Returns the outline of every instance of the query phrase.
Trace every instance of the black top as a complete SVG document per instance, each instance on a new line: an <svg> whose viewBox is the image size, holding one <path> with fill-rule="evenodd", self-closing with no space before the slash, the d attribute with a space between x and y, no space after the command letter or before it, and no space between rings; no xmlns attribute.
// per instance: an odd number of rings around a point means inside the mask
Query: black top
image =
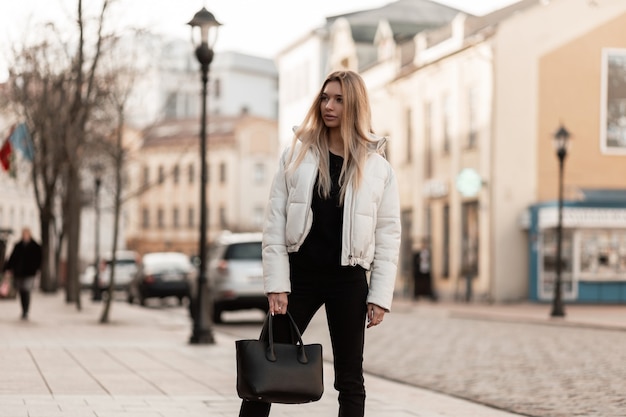
<svg viewBox="0 0 626 417"><path fill-rule="evenodd" d="M315 184L311 206L313 218L311 229L299 251L295 253L290 253L290 264L297 269L320 271L326 271L341 268L341 258L343 215L343 206L340 202L340 190L339 179L343 162L342 157L329 152L329 170L331 181L331 189L330 196L326 199L320 196L317 190L319 174Z"/></svg>
<svg viewBox="0 0 626 417"><path fill-rule="evenodd" d="M21 240L16 244L9 259L2 269L5 271L10 270L16 278L28 277L35 275L40 268L42 259L42 255L41 246L32 239L28 242Z"/></svg>

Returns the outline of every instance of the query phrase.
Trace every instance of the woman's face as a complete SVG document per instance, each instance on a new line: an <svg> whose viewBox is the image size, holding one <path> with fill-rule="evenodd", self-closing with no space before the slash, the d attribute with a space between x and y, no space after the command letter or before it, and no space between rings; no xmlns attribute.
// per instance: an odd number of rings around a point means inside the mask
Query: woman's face
<svg viewBox="0 0 626 417"><path fill-rule="evenodd" d="M343 110L343 99L341 86L338 81L330 81L325 86L322 93L320 105L320 111L324 122L327 128L339 128L341 125Z"/></svg>

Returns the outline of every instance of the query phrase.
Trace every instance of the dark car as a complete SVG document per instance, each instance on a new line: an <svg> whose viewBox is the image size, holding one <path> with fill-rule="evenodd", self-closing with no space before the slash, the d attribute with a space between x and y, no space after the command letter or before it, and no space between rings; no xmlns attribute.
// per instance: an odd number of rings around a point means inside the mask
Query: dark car
<svg viewBox="0 0 626 417"><path fill-rule="evenodd" d="M180 304L186 299L190 298L190 282L194 280L197 274L197 270L187 255L183 253L175 252L157 252L145 254L141 259L136 276L133 279L127 289L127 299L129 303L133 303L137 299L140 305L145 305L146 299L153 298L161 298L174 297L178 298Z"/></svg>
<svg viewBox="0 0 626 417"><path fill-rule="evenodd" d="M208 280L212 290L213 302L213 322L222 323L222 312L249 309L259 309L267 313L268 307L268 301L264 292L262 258L262 233L223 233L211 247L207 271ZM195 287L192 291L192 304L195 298ZM192 314L194 313L192 305Z"/></svg>

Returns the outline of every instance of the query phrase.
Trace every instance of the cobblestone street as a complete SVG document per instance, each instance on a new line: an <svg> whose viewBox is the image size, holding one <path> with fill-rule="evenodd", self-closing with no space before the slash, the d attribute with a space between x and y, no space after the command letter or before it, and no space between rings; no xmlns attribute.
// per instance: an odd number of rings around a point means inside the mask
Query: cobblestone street
<svg viewBox="0 0 626 417"><path fill-rule="evenodd" d="M466 399L524 415L539 417L626 417L626 331L595 328L474 319L450 316L447 311L434 305L402 303L386 316L384 325L368 330L365 353L365 366L368 373ZM305 341L322 340L326 353L330 355L330 346L323 314L318 314L306 333Z"/></svg>
<svg viewBox="0 0 626 417"><path fill-rule="evenodd" d="M567 327L432 317L422 314L389 314L386 325L369 334L366 356L366 369L372 373L522 414L545 417L561 417L584 416L611 417L626 416L626 332Z"/></svg>

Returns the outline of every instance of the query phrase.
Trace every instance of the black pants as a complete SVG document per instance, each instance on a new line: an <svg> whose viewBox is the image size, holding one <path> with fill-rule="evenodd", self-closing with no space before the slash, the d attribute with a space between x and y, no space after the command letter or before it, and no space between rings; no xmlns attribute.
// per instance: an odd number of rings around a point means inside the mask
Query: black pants
<svg viewBox="0 0 626 417"><path fill-rule="evenodd" d="M364 417L365 393L363 374L363 355L366 312L366 301L368 290L365 272L361 267L344 267L331 273L315 273L299 271L292 271L291 275L292 291L289 297L288 309L302 333L303 333L320 306L325 305L328 326L332 345L335 375L334 387L339 393L339 417ZM239 417L269 417L271 404L251 401L242 401ZM275 340L282 342L290 342L290 335L287 320L284 316L278 315L275 318Z"/></svg>
<svg viewBox="0 0 626 417"><path fill-rule="evenodd" d="M15 286L19 293L20 300L22 312L22 318L27 318L28 316L31 296L31 292L33 285L34 277L14 277Z"/></svg>

